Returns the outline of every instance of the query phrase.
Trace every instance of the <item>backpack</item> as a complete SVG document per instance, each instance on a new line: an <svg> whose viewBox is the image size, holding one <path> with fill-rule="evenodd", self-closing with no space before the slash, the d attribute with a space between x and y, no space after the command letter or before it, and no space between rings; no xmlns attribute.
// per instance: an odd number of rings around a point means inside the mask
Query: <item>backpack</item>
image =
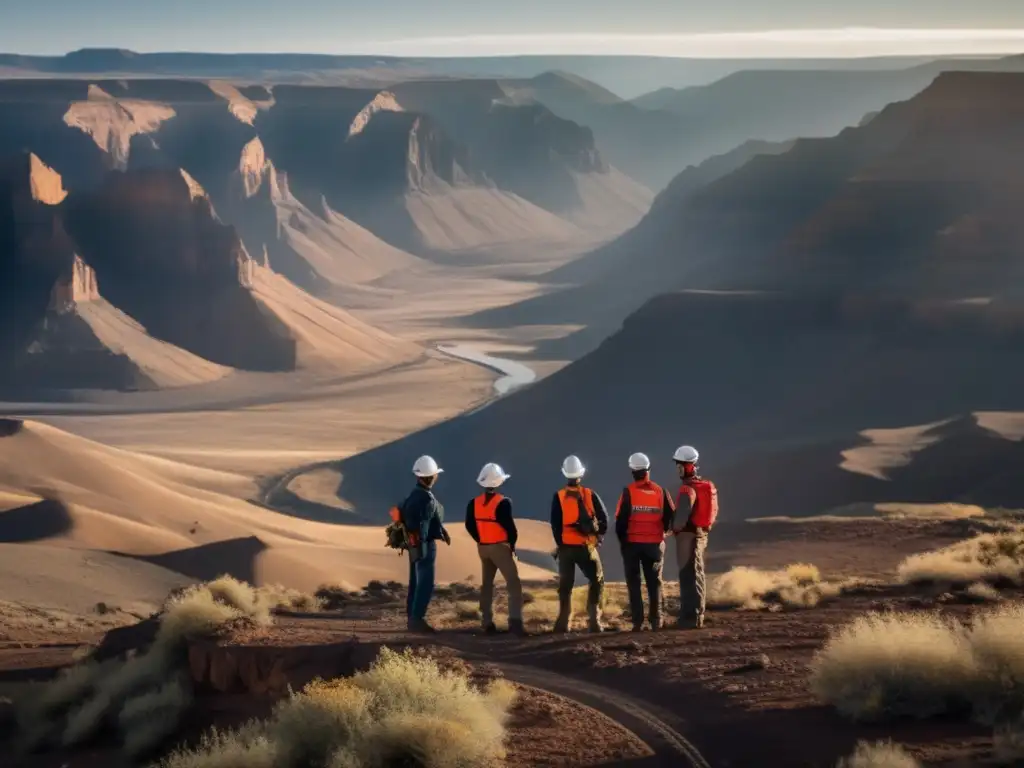
<svg viewBox="0 0 1024 768"><path fill-rule="evenodd" d="M401 509L398 505L390 507L389 514L391 521L385 530L386 541L385 547L397 550L399 557L406 550L418 545L418 535L409 531L402 519Z"/></svg>

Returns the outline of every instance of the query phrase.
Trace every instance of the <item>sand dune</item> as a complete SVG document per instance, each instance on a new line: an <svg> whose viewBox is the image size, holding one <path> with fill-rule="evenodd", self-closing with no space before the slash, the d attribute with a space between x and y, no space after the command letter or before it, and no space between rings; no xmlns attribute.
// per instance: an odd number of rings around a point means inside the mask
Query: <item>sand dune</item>
<svg viewBox="0 0 1024 768"><path fill-rule="evenodd" d="M30 570L43 584L36 593L26 583L21 599L53 604L54 585L72 580L82 561L81 549L119 553L143 560L146 567L125 566L139 595L166 591L171 571L194 579L225 570L260 583L280 582L299 589L312 589L322 583L345 581L359 585L373 578L404 579L408 561L383 547L382 525L354 525L352 516L340 511L334 523L313 522L284 515L186 482L190 472L183 464L169 472L170 461L158 462L81 438L31 420L14 434L0 439L0 510L0 542L27 538L25 527L32 527L33 543L17 544L26 552L43 546L55 551L75 550L72 555L38 560ZM479 571L474 545L461 526L461 505L452 504L450 528L454 539L451 548L444 547L438 562L439 579L457 580ZM550 535L543 524L527 524L521 548L542 553L549 548ZM67 596L66 601L121 599L125 585L103 582L79 597ZM397 471L392 496L404 493L408 475ZM26 502L45 518L42 525L24 512ZM524 565L529 576L545 577L542 570ZM99 556L103 562L114 563L105 553Z"/></svg>

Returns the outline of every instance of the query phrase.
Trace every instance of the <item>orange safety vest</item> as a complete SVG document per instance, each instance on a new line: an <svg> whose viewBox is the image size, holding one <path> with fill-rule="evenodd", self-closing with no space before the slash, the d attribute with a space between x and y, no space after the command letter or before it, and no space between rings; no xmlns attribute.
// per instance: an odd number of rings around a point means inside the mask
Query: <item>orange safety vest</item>
<svg viewBox="0 0 1024 768"><path fill-rule="evenodd" d="M504 527L497 521L496 511L499 504L504 498L501 494L494 494L488 499L487 494L482 494L474 499L474 512L479 542L483 545L495 544L508 542L508 534Z"/></svg>
<svg viewBox="0 0 1024 768"><path fill-rule="evenodd" d="M717 518L719 509L717 488L712 481L696 477L685 481L680 490L680 499L684 493L692 499L692 509L690 515L690 520L695 527L708 529L713 526Z"/></svg>
<svg viewBox="0 0 1024 768"><path fill-rule="evenodd" d="M578 485L579 494L570 493L571 488L563 488L558 493L562 514L562 545L586 545L596 541L596 536L586 536L576 527L581 511L580 501L582 500L582 507L590 518L595 518L595 512L591 490Z"/></svg>
<svg viewBox="0 0 1024 768"><path fill-rule="evenodd" d="M650 543L659 544L664 541L664 490L652 481L638 481L629 485L625 492L629 494L631 509L627 530L627 541L631 543ZM622 509L621 499L617 511L617 516Z"/></svg>

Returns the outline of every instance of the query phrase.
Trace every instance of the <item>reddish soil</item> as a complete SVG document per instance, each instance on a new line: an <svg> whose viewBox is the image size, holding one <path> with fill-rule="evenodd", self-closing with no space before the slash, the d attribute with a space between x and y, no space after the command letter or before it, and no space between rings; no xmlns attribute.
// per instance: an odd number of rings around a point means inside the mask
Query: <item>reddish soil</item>
<svg viewBox="0 0 1024 768"><path fill-rule="evenodd" d="M831 768L862 739L892 739L905 745L928 766L975 764L991 755L991 730L958 721L910 722L873 726L850 723L814 700L807 686L809 661L832 629L869 610L931 609L964 617L979 609L949 595L884 591L843 597L834 603L807 610L711 613L704 630L621 633L485 637L470 618L433 636L412 636L404 628L402 596L393 590L375 603L365 597L323 614L280 616L269 630L237 630L228 638L191 647L189 662L199 697L181 736L190 740L214 723L223 728L268 714L276 698L316 676L344 675L370 664L381 645L417 647L446 664L466 666L477 679L500 674L525 685L512 715L509 742L510 766L687 766L681 752L671 753L673 732L694 745L712 767L733 768L770 764L795 768ZM843 572L835 559L793 557L803 536L831 539L836 551L846 551L857 539L863 552L866 532L885 533L868 562L880 574L888 572L903 554L946 544L963 536L964 522L924 526L908 523L901 532L911 540L899 542L892 529L834 523L815 533L800 525L779 526L755 563L768 568L801 559L816 562L827 573ZM0 696L15 695L23 680L47 677L55 666L70 663L82 638L68 636L63 644L7 643L0 647ZM109 751L33 757L28 768L96 768L121 764ZM101 647L112 654L143 644L152 636L151 625L110 631ZM450 614L455 600L472 600L471 587L441 589L431 615ZM774 539L786 539L789 557L775 563ZM754 543L735 542L736 549L755 554Z"/></svg>

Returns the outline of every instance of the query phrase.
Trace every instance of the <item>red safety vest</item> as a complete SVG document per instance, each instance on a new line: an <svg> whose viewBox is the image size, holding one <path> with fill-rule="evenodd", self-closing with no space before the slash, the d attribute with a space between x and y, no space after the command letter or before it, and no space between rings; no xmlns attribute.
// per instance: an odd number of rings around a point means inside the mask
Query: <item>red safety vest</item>
<svg viewBox="0 0 1024 768"><path fill-rule="evenodd" d="M664 493L663 488L648 480L631 483L627 488L631 509L627 530L627 541L631 543L660 543L664 541ZM620 498L617 516L622 507Z"/></svg>
<svg viewBox="0 0 1024 768"><path fill-rule="evenodd" d="M596 541L596 536L586 536L576 527L581 511L580 499L582 502L582 508L589 517L594 518L595 514L591 490L580 486L576 486L580 493L570 492L574 489L566 488L561 489L558 494L562 512L562 541L564 545L576 546L585 545Z"/></svg>
<svg viewBox="0 0 1024 768"><path fill-rule="evenodd" d="M712 481L697 476L684 482L680 489L680 501L684 493L690 498L692 506L689 519L695 527L708 529L713 526L717 518L719 509L717 488Z"/></svg>
<svg viewBox="0 0 1024 768"><path fill-rule="evenodd" d="M497 521L496 511L499 504L504 498L501 494L495 494L489 497L484 493L474 499L474 514L479 542L483 545L495 544L508 542L508 534L504 527Z"/></svg>

